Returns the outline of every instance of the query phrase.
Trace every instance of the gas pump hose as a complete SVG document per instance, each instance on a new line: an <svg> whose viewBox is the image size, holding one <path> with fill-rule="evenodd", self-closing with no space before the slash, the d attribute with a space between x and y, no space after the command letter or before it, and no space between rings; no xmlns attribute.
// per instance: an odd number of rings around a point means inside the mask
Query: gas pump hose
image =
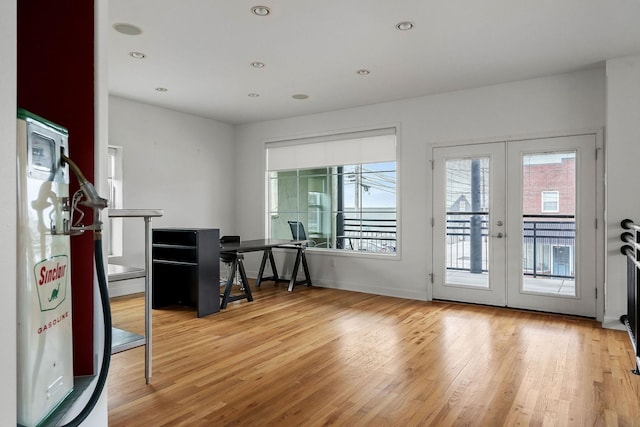
<svg viewBox="0 0 640 427"><path fill-rule="evenodd" d="M102 246L102 232L99 212L107 206L107 201L99 196L92 184L85 178L80 169L65 153L60 152L61 162L67 164L78 180L80 189L86 198L84 205L93 209L94 215L94 257L102 310L104 330L104 343L102 360L95 387L87 403L77 416L62 427L77 427L86 419L93 410L99 400L105 386L110 364L112 348L112 322L109 297L104 262Z"/></svg>
<svg viewBox="0 0 640 427"><path fill-rule="evenodd" d="M78 415L62 427L72 426L75 427L80 425L88 416L93 410L99 400L106 383L111 358L112 342L112 322L109 297L103 257L102 244L102 234L99 229L94 232L94 253L96 272L98 281L103 318L104 330L104 343L102 360L100 369L95 387L87 403Z"/></svg>

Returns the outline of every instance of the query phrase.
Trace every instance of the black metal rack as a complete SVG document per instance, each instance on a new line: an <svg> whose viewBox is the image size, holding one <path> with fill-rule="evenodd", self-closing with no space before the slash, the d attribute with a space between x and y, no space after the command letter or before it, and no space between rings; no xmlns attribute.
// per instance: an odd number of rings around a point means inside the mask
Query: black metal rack
<svg viewBox="0 0 640 427"><path fill-rule="evenodd" d="M153 229L152 240L152 266L153 272L152 289L152 308L156 309L177 304L196 308L198 318L220 311L219 259L220 243L219 229L189 228L164 228Z"/></svg>
<svg viewBox="0 0 640 427"><path fill-rule="evenodd" d="M634 350L636 361L636 366L632 373L640 376L640 349L638 345L638 333L640 325L638 298L640 291L640 225L636 224L631 219L626 219L621 222L621 227L625 230L630 230L622 233L620 237L625 244L620 249L621 253L627 257L627 314L622 316L620 320L626 327Z"/></svg>

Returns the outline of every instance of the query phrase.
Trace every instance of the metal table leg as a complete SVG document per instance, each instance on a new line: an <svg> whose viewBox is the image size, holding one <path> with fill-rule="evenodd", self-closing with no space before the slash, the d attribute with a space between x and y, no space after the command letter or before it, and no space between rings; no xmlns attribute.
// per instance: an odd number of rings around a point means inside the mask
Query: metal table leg
<svg viewBox="0 0 640 427"><path fill-rule="evenodd" d="M145 376L146 384L150 384L152 373L152 312L151 308L152 296L152 289L151 285L152 281L151 251L152 247L151 226L151 217L144 217L145 225L145 267L146 271L145 278Z"/></svg>
<svg viewBox="0 0 640 427"><path fill-rule="evenodd" d="M308 286L312 286L310 276L308 265L306 260L305 249L304 245L297 248L296 257L292 273L292 276L289 283L288 291L292 291L295 285L306 284ZM300 281L296 280L300 264L302 264L305 276L305 279Z"/></svg>
<svg viewBox="0 0 640 427"><path fill-rule="evenodd" d="M272 248L268 248L263 251L263 255L260 267L256 281L256 287L260 286L262 281L272 281L276 282L280 281L272 251ZM269 261L271 268L272 272L272 276L267 277L263 277L264 271L266 264L267 260Z"/></svg>
<svg viewBox="0 0 640 427"><path fill-rule="evenodd" d="M223 309L227 308L228 303L242 299L247 299L250 303L253 299L250 287L243 263L243 254L236 254L232 262L232 271L227 279L224 291L221 297L221 301L220 308ZM236 270L239 270L241 280L244 286L244 293L236 295L231 294L234 279L236 276Z"/></svg>

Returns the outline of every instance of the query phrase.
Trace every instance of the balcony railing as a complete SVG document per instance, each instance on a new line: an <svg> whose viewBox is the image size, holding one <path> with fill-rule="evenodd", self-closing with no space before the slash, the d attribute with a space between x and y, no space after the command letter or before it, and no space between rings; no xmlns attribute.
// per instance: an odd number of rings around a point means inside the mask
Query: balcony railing
<svg viewBox="0 0 640 427"><path fill-rule="evenodd" d="M523 215L523 275L536 277L571 279L575 279L575 264L574 260L575 248L575 217L571 215ZM541 220L531 220L537 217Z"/></svg>
<svg viewBox="0 0 640 427"><path fill-rule="evenodd" d="M375 253L396 253L397 229L396 219L350 218L344 217L342 234L337 237L339 247L344 249Z"/></svg>
<svg viewBox="0 0 640 427"><path fill-rule="evenodd" d="M481 253L474 255L479 257L481 264L481 271L484 272L488 271L488 223L486 214L472 214L461 212L447 212L447 240L446 244L447 252L447 269L452 270L471 271L471 257L472 253L471 246L471 216L479 217L480 221L480 230L479 237L481 240Z"/></svg>
<svg viewBox="0 0 640 427"><path fill-rule="evenodd" d="M575 217L571 215L523 215L523 275L536 278L541 277L547 278L570 279L575 278L574 263L575 247ZM448 212L446 236L447 264L447 270L471 271L472 257L480 257L482 273L488 271L489 251L488 214L481 213ZM480 229L478 236L480 240L479 253L471 251L471 216L479 217Z"/></svg>

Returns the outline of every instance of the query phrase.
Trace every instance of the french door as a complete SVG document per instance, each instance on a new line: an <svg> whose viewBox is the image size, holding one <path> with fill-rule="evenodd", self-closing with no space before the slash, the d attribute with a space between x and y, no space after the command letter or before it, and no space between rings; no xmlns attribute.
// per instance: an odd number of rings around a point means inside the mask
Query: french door
<svg viewBox="0 0 640 427"><path fill-rule="evenodd" d="M433 187L434 197L433 297L439 299L511 307L595 317L596 261L596 188L595 135L575 136L433 148L434 166Z"/></svg>

